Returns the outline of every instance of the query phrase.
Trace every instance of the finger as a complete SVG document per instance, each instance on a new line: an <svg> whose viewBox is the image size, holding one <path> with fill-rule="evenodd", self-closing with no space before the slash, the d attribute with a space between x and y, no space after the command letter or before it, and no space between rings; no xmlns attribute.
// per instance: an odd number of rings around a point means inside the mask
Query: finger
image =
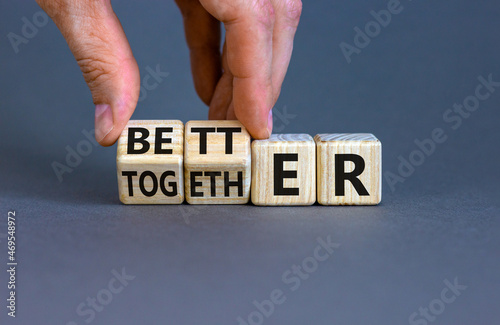
<svg viewBox="0 0 500 325"><path fill-rule="evenodd" d="M234 77L233 84L233 101L235 114L238 119L247 129L252 136L257 139L267 139L272 131L268 128L269 113L273 104L272 74L272 34L274 23L274 10L271 3L267 0L245 1L223 1L212 2L208 0L201 0L203 6L214 16L225 23L227 50L227 58L229 69Z"/></svg>
<svg viewBox="0 0 500 325"><path fill-rule="evenodd" d="M96 106L95 113L95 138L103 146L111 145L116 141L135 109L139 95L140 87L140 79L139 70L121 25L112 9L109 1L62 1L38 0L38 4L43 8L54 21L62 33L78 63L92 94L93 101Z"/></svg>
<svg viewBox="0 0 500 325"><path fill-rule="evenodd" d="M233 76L229 70L227 63L227 49L225 42L223 48L222 62L223 70L223 74L217 85L214 95L210 104L209 113L209 119L214 120L222 120L226 119L227 115L228 107L232 101L233 83Z"/></svg>
<svg viewBox="0 0 500 325"><path fill-rule="evenodd" d="M237 118L234 109L234 104L231 102L229 106L227 111L226 118L228 120L237 120Z"/></svg>
<svg viewBox="0 0 500 325"><path fill-rule="evenodd" d="M302 10L302 4L301 0L273 0L273 6L275 10L276 18L273 33L273 47L272 70L272 80L274 95L274 105L278 98L280 93L282 84L286 74L290 61L293 49L293 42Z"/></svg>
<svg viewBox="0 0 500 325"><path fill-rule="evenodd" d="M209 119L214 120L222 120L226 119L227 110L229 106L232 101L233 79L232 75L229 73L224 73L218 83L211 102L209 110Z"/></svg>
<svg viewBox="0 0 500 325"><path fill-rule="evenodd" d="M221 75L220 42L220 22L217 20L205 10L198 0L175 0L180 9L183 17L186 39L190 52L191 66L195 88L199 96L203 102L209 106L218 81Z"/></svg>

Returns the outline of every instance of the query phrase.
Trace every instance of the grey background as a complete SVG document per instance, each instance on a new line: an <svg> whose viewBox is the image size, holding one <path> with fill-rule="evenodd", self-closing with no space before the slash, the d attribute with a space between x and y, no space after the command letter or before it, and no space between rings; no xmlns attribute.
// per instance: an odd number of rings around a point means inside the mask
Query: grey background
<svg viewBox="0 0 500 325"><path fill-rule="evenodd" d="M59 183L50 164L55 161L64 163L67 145L74 149L84 138L82 130L92 130L94 114L90 94L63 39L51 21L15 53L8 40L9 31L21 35L22 17L30 19L40 8L32 1L0 1L0 242L0 324L87 324L75 311L78 305L107 287L113 269L137 276L97 315L91 324L237 324L237 317L245 318L256 309L251 301L268 299L273 289L281 289L287 298L263 324L409 324L409 315L440 297L446 279L468 286L435 320L434 324L500 324L499 199L499 118L500 90L492 94L456 131L443 121L443 112L473 94L480 75L499 80L500 7L496 1L402 1L403 11L348 64L339 47L340 42L353 43L355 25L362 28L371 20L370 11L385 9L388 1L305 1L291 65L276 109L296 116L288 121L276 120L275 125L287 133L372 132L383 142L383 169L397 174L398 156L407 158L416 147L413 140L428 138L434 128L442 128L448 137L416 170L392 191L384 179L382 204L375 207L298 207L264 208L252 206L123 206L118 199L114 148L93 147L91 153ZM185 121L206 118L206 109L193 90L180 14L172 1L117 1L113 4L126 32L143 76L146 68L158 65L170 75L139 104L133 119L180 119ZM6 316L7 276L5 271L7 212L15 209L17 218L18 310L16 320ZM313 254L317 238L328 238L341 245L295 292L281 280L283 273Z"/></svg>

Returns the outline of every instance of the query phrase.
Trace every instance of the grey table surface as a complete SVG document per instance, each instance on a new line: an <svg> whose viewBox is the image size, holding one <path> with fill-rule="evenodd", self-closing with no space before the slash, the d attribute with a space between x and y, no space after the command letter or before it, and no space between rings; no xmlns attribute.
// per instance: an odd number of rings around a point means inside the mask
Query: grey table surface
<svg viewBox="0 0 500 325"><path fill-rule="evenodd" d="M93 107L90 94L61 35L51 21L45 24L34 1L0 1L0 298L0 324L421 324L500 324L500 258L499 121L500 87L480 88L489 98L475 100L480 77L500 81L498 53L500 46L500 5L495 1L400 1L400 12L363 47L346 59L340 44L354 45L355 27L363 28L375 19L369 12L385 9L390 1L305 1L293 57L275 112L275 130L282 133L373 132L383 143L383 202L375 207L307 207L203 206L124 206L118 200L115 159L116 148L91 147L91 152L59 181L51 167L53 162L65 163L66 152L87 141L84 133L93 129ZM118 1L113 4L127 34L143 76L156 66L170 74L153 90L144 92L133 119L205 119L207 111L193 90L180 14L172 1ZM17 222L17 318L7 317L7 212L15 211ZM419 162L416 141L428 139L436 128L444 131L447 139ZM7 35L23 35L23 25L35 16L40 26L15 51ZM465 101L472 111L459 118L448 110ZM412 171L397 170L401 159L417 162ZM325 248L317 248L321 241L336 243L327 256ZM386 178L389 172L402 178L395 184Z"/></svg>

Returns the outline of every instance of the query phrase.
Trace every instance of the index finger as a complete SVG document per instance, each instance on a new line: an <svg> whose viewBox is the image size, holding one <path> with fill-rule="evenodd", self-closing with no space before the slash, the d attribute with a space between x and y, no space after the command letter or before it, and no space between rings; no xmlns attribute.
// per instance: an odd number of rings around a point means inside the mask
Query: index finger
<svg viewBox="0 0 500 325"><path fill-rule="evenodd" d="M269 0L243 1L237 2L229 0L215 1L203 0L202 3L208 11L225 24L226 31L227 63L230 71L233 76L233 102L235 115L238 119L247 129L252 136L257 139L264 139L270 136L272 129L272 119L268 117L274 102L272 79L272 51L273 31L275 19L273 6Z"/></svg>

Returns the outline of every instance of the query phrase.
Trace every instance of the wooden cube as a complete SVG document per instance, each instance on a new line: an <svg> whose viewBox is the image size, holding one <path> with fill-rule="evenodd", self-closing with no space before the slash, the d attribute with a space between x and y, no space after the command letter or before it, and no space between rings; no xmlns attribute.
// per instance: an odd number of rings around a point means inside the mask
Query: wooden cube
<svg viewBox="0 0 500 325"><path fill-rule="evenodd" d="M183 166L183 155L184 127L182 121L170 120L130 120L118 140L117 157L117 171L120 200L126 204L182 204L184 197Z"/></svg>
<svg viewBox="0 0 500 325"><path fill-rule="evenodd" d="M323 205L375 205L381 202L381 143L373 134L319 134L315 136L317 148L317 190L318 202Z"/></svg>
<svg viewBox="0 0 500 325"><path fill-rule="evenodd" d="M285 205L310 205L316 202L316 183L315 144L313 138L306 134L273 134L269 139L252 141L252 183L251 192L252 202L256 205L272 206Z"/></svg>
<svg viewBox="0 0 500 325"><path fill-rule="evenodd" d="M184 170L186 183L185 192L187 202L191 204L244 204L249 201L251 176L251 153L250 148L251 136L239 121L188 121L185 128L185 143Z"/></svg>

